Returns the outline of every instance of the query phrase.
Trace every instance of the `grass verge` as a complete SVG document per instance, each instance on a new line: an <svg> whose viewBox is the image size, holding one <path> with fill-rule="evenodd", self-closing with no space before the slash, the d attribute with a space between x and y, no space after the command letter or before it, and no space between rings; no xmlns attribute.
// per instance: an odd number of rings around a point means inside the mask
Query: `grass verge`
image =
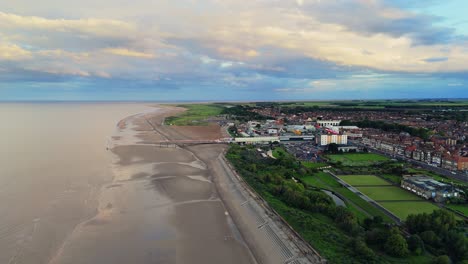
<svg viewBox="0 0 468 264"><path fill-rule="evenodd" d="M211 104L188 104L184 105L179 105L177 106L185 108L188 110L178 115L169 117L165 119L165 124L168 125L185 126L202 125L206 125L208 124L205 120L210 117L219 115L223 110L223 106Z"/></svg>

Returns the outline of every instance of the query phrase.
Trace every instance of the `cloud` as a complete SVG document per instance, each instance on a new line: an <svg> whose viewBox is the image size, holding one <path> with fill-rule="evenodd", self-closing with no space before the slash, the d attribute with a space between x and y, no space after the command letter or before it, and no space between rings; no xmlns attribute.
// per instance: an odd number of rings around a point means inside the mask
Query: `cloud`
<svg viewBox="0 0 468 264"><path fill-rule="evenodd" d="M456 38L454 29L435 25L443 19L440 17L416 13L397 8L389 2L376 0L367 1L328 0L330 1L310 2L305 6L304 10L307 14L311 14L319 20L323 22L341 25L351 31L358 32L365 34L385 34L397 38L406 36L411 38L413 43L419 45L429 45L450 42Z"/></svg>
<svg viewBox="0 0 468 264"><path fill-rule="evenodd" d="M28 51L14 44L2 43L0 41L0 60L13 60L13 61L26 59L31 58L31 52Z"/></svg>
<svg viewBox="0 0 468 264"><path fill-rule="evenodd" d="M385 0L366 0L352 1L338 0L322 1L274 0L270 1L258 0L243 2L232 0L205 0L196 2L201 8L185 8L193 4L193 0L169 1L154 1L144 0L122 7L109 0L97 1L83 0L85 4L57 2L53 0L44 0L41 5L24 5L28 0L0 2L0 44L0 69L6 81L8 73L12 79L30 82L32 78L46 82L55 74L59 82L72 82L78 78L93 81L105 79L136 89L136 84L148 87L166 87L176 90L192 87L229 90L238 93L270 93L276 89L280 93L324 93L328 90L350 91L365 90L369 87L385 87L391 78L406 82L421 75L436 76L447 81L438 83L446 88L447 83L463 83L468 77L468 41L455 35L452 28L437 26L441 18L409 11L403 0L397 5ZM412 76L408 80L394 76ZM43 7L54 4L54 10Z"/></svg>
<svg viewBox="0 0 468 264"><path fill-rule="evenodd" d="M130 50L125 48L108 48L103 50L105 52L116 55L123 56L133 57L149 59L155 58L155 56L153 54Z"/></svg>
<svg viewBox="0 0 468 264"><path fill-rule="evenodd" d="M425 62L444 62L448 60L448 58L446 57L434 57L430 58L424 59Z"/></svg>
<svg viewBox="0 0 468 264"><path fill-rule="evenodd" d="M105 36L110 37L121 36L127 32L135 31L135 27L130 23L117 20L107 19L96 19L92 18L82 19L50 19L34 16L24 16L8 13L0 12L0 24L2 29L25 30L39 30L54 31L83 34L87 34L97 36Z"/></svg>

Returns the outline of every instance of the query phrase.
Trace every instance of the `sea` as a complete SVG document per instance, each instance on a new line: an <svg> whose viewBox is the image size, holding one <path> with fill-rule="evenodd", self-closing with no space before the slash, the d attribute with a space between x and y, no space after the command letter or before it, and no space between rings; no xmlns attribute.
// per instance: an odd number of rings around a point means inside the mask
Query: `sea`
<svg viewBox="0 0 468 264"><path fill-rule="evenodd" d="M82 103L78 102L66 103L56 102L52 103L0 103L0 264L29 263L48 263L62 247L64 243L78 225L96 214L97 198L103 185L112 180L111 157L108 150L108 145L119 121L125 117L150 110L149 104L139 103Z"/></svg>

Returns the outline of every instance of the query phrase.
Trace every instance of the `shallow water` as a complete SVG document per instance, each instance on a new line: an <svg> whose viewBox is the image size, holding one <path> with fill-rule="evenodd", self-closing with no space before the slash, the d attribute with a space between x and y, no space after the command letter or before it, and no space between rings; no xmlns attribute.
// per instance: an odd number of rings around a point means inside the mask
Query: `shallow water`
<svg viewBox="0 0 468 264"><path fill-rule="evenodd" d="M111 150L114 156L112 169L115 175L112 182L106 185L99 197L98 214L77 227L51 263L110 263L114 264L145 263L252 263L248 250L240 239L234 237L233 226L221 200L217 196L215 187L209 179L211 173L206 164L190 151L179 148L159 148L151 144L141 143L150 137L154 140L165 140L164 136L156 133L148 122L147 114L130 116L119 123L119 129L113 138Z"/></svg>
<svg viewBox="0 0 468 264"><path fill-rule="evenodd" d="M346 207L346 203L340 198L331 192L326 190L324 190L322 191L328 195L328 196L332 198L334 202L337 206L341 206Z"/></svg>
<svg viewBox="0 0 468 264"><path fill-rule="evenodd" d="M124 117L152 109L144 104L106 103L102 104L59 103L45 104L34 103L29 104L5 103L0 105L0 259L0 263L47 263L62 245L78 224L96 214L97 198L102 186L110 182L113 177L110 156L106 149L116 128L117 122ZM105 217L88 224L100 225L106 221Z"/></svg>

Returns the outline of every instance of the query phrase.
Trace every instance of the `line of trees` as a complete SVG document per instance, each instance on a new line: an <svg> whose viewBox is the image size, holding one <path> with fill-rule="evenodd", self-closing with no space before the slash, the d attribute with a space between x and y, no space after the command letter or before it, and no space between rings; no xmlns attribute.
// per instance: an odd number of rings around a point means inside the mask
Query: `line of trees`
<svg viewBox="0 0 468 264"><path fill-rule="evenodd" d="M447 258L457 263L462 263L467 257L468 250L465 236L461 230L463 226L454 218L453 214L446 211L436 211L432 214L412 215L408 217L406 227L409 232L410 236L398 227L384 223L381 217L368 218L361 222L357 218L347 207L336 206L331 198L318 189L301 183L304 177L314 175L318 170L304 167L298 160L284 150L278 151L277 159L262 158L253 146L244 146L232 145L227 153L227 157L249 184L264 197L275 197L280 200L290 208L312 214L321 214L327 217L348 237L348 241L343 241L349 250L348 254L357 263L385 263L385 258L380 257L382 252L390 256L404 258L410 255L420 255L429 252L439 258L433 259L439 263ZM305 227L308 220L303 219Z"/></svg>
<svg viewBox="0 0 468 264"><path fill-rule="evenodd" d="M412 235L412 249L419 251L426 249L436 256L447 256L456 263L468 263L468 240L466 236L466 226L460 225L453 214L449 212L441 210L437 210L430 214L425 213L421 214L408 216L406 223L407 229Z"/></svg>

